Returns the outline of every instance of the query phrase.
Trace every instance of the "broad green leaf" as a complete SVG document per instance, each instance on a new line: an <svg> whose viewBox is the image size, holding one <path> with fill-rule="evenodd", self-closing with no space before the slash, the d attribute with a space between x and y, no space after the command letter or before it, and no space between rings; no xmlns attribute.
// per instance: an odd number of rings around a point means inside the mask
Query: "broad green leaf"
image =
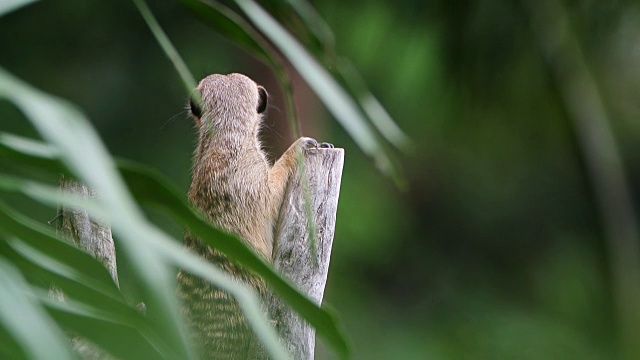
<svg viewBox="0 0 640 360"><path fill-rule="evenodd" d="M50 317L39 303L30 294L29 286L20 273L7 259L0 258L0 288L2 292L0 296L0 327L18 344L26 358L32 359L53 360L58 359L63 360L75 358L68 345L68 341L65 335Z"/></svg>

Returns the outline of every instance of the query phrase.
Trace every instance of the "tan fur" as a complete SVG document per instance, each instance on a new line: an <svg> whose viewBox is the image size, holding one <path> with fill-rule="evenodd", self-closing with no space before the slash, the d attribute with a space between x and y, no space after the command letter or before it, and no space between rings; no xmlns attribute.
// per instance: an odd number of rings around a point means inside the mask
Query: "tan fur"
<svg viewBox="0 0 640 360"><path fill-rule="evenodd" d="M242 238L255 252L266 260L271 261L273 242L273 230L288 180L295 167L297 152L315 143L313 139L299 138L272 167L269 163L257 137L263 116L257 112L260 101L259 86L246 76L239 74L225 75L210 75L200 82L197 89L202 95L201 117L194 116L198 133L198 141L194 157L192 182L188 194L190 201L213 224ZM213 359L258 359L267 358L265 351L253 334L235 300L230 295L211 286L207 282L181 271L178 276L180 296L185 303L185 311L197 344L205 357ZM185 244L241 281L251 286L264 296L267 289L262 279L249 273L191 235L186 233Z"/></svg>

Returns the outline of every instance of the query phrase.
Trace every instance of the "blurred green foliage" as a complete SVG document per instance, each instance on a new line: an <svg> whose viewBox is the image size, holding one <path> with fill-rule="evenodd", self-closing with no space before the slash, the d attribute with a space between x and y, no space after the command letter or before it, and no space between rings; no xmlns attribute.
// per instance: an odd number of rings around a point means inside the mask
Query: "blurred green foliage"
<svg viewBox="0 0 640 360"><path fill-rule="evenodd" d="M334 248L325 302L336 309L347 328L355 359L610 359L620 355L617 317L611 275L615 259L609 255L584 158L556 82L533 33L530 15L521 3L502 0L458 1L323 1L314 3L335 34L338 53L353 60L372 90L416 146L412 155L398 155L408 182L405 192L381 175L300 81L293 82L303 133L347 149ZM130 2L42 2L0 18L0 64L30 84L80 105L93 121L112 154L152 165L187 191L194 135L184 108L186 98L178 78ZM640 72L637 65L640 61L640 5L634 1L573 0L564 2L587 63L606 103L637 208L640 185ZM268 68L198 21L176 2L150 2L151 9L198 79L210 73L243 72L268 88L275 103L266 122L265 140L274 157L290 144L280 89ZM3 102L0 107L0 130L32 137L36 133L14 108ZM44 223L55 215L17 195L7 200ZM181 228L166 221L155 221L175 237L182 237ZM330 355L320 347L319 359ZM162 219L160 215L150 212L151 219Z"/></svg>

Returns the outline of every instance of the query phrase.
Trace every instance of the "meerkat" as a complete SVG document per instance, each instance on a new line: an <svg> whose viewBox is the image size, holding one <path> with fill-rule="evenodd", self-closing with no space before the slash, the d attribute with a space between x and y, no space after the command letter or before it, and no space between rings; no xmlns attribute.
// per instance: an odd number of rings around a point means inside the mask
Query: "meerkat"
<svg viewBox="0 0 640 360"><path fill-rule="evenodd" d="M189 105L198 133L198 140L194 155L191 184L188 194L189 201L214 225L238 236L257 254L267 261L271 261L273 244L274 228L289 178L294 172L299 154L306 149L316 147L334 147L327 143L320 144L312 138L301 137L271 166L259 141L259 133L268 102L268 96L266 90L244 75L238 74L221 75L215 74L202 79L196 89L201 95L201 107L191 99ZM194 337L194 342L204 357L212 359L265 359L269 357L250 328L235 299L227 293L216 288L207 282L182 271L178 275L178 293L184 304L184 312ZM252 287L264 298L266 294L266 285L262 279L227 259L224 255L187 233L184 238L186 246L232 275L235 279Z"/></svg>

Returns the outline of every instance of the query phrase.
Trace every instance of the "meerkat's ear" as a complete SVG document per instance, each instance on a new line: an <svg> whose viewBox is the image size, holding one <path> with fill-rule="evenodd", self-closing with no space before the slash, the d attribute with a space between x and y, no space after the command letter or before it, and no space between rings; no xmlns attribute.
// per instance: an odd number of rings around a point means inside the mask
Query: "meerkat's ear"
<svg viewBox="0 0 640 360"><path fill-rule="evenodd" d="M257 108L257 113L261 114L267 109L268 101L268 95L266 91L263 86L258 86L259 98L259 100Z"/></svg>
<svg viewBox="0 0 640 360"><path fill-rule="evenodd" d="M193 99L192 96L189 100L189 104L191 113L198 122L202 114L202 110L201 109L198 105Z"/></svg>

